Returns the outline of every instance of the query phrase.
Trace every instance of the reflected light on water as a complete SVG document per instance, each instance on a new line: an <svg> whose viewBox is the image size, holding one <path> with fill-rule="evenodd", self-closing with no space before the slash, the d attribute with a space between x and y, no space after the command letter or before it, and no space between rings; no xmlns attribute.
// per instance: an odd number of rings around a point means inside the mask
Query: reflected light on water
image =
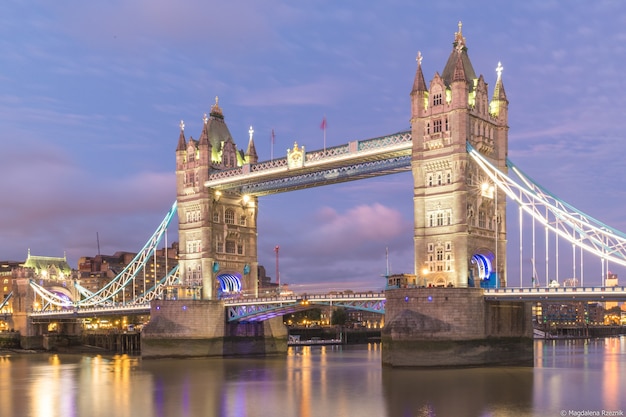
<svg viewBox="0 0 626 417"><path fill-rule="evenodd" d="M381 367L381 356L384 346L373 344L354 346L303 346L290 348L287 355L245 358L172 359L144 360L135 357L37 354L0 357L0 416L5 417L194 417L198 416L241 417L314 417L321 416L344 417L390 417L505 416L526 417L560 415L561 410L626 410L626 337L609 339L542 341L535 342L536 367L469 368L465 369L411 369Z"/></svg>

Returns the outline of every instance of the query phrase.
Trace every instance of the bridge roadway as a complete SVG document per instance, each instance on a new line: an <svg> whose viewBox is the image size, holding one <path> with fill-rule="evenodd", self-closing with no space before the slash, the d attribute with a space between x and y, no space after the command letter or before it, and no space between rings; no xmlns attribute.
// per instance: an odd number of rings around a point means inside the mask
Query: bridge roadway
<svg viewBox="0 0 626 417"><path fill-rule="evenodd" d="M224 300L228 321L261 321L278 316L308 309L315 305L324 306L335 306L356 309L384 314L385 296L385 291L369 292L314 294L296 294L284 296L252 298L232 298ZM626 286L617 286L615 287L562 287L508 288L484 289L484 297L488 300L542 302L569 302L576 301L585 302L626 301ZM30 317L38 319L62 319L108 315L139 314L150 314L150 303L134 304L128 303L121 305L57 310L35 311L28 313ZM430 288L434 292L438 288Z"/></svg>

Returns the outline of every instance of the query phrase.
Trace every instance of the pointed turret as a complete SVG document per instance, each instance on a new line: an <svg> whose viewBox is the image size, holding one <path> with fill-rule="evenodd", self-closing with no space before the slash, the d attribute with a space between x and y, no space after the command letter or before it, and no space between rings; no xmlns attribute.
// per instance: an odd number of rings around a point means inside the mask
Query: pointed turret
<svg viewBox="0 0 626 417"><path fill-rule="evenodd" d="M491 103L490 104L490 113L502 120L506 125L508 117L508 99L507 99L502 79L502 74L503 68L500 61L496 69L497 75L497 79Z"/></svg>
<svg viewBox="0 0 626 417"><path fill-rule="evenodd" d="M411 94L415 94L419 92L423 92L427 91L427 88L425 82L424 76L422 70L421 64L423 57L419 50L416 60L418 64L417 69Z"/></svg>
<svg viewBox="0 0 626 417"><path fill-rule="evenodd" d="M498 66L496 69L497 75L497 79L495 87L493 96L493 100L499 100L508 102L504 88L501 75L502 75L503 68L500 61L499 63L498 61Z"/></svg>
<svg viewBox="0 0 626 417"><path fill-rule="evenodd" d="M180 126L180 133L178 142L176 150L179 151L185 151L186 149L186 140L184 134L184 123L181 119Z"/></svg>
<svg viewBox="0 0 626 417"><path fill-rule="evenodd" d="M252 127L253 126L250 126L249 133L249 141L247 149L245 155L245 163L249 164L252 163L257 163L258 161L258 157L254 143L253 136L254 131Z"/></svg>
<svg viewBox="0 0 626 417"><path fill-rule="evenodd" d="M455 34L455 40L453 43L453 49L443 70L442 77L447 86L451 85L452 81L458 81L462 75L467 82L477 78L467 52L466 40L462 35L462 24L460 21L458 25L459 30Z"/></svg>
<svg viewBox="0 0 626 417"><path fill-rule="evenodd" d="M208 126L207 128L208 118L205 112L203 119L203 127L199 140L199 145L202 146L207 146L209 145L208 132Z"/></svg>
<svg viewBox="0 0 626 417"><path fill-rule="evenodd" d="M423 58L422 54L418 50L418 54L416 60L418 64L412 90L410 94L411 98L412 113L412 117L416 117L428 106L427 102L428 92L425 81L422 69L421 64Z"/></svg>

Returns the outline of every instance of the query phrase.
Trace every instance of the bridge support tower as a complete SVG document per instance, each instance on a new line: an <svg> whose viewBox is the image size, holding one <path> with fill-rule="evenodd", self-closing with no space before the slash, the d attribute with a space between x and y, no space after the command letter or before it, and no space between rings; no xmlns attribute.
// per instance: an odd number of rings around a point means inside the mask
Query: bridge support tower
<svg viewBox="0 0 626 417"><path fill-rule="evenodd" d="M418 64L411 95L411 126L413 143L412 170L414 181L414 222L415 272L421 285L465 287L501 287L506 285L506 197L472 161L466 150L468 141L496 166L505 172L508 147L508 104L501 77L502 66L497 67L498 76L491 103L488 96L488 87L482 75L477 77L470 61L460 24L454 39L453 49L441 75L437 72L427 87L422 70L422 55L418 54Z"/></svg>

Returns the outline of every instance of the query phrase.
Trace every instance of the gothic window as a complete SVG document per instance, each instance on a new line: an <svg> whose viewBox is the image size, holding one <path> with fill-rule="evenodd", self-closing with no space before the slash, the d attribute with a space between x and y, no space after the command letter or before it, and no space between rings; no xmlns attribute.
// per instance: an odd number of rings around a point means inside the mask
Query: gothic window
<svg viewBox="0 0 626 417"><path fill-rule="evenodd" d="M235 254L236 252L236 244L235 242L231 240L227 240L226 243L226 253L231 254Z"/></svg>
<svg viewBox="0 0 626 417"><path fill-rule="evenodd" d="M434 106L441 105L443 102L442 98L442 94L440 93L438 93L433 95L433 104Z"/></svg>
<svg viewBox="0 0 626 417"><path fill-rule="evenodd" d="M227 209L225 212L224 220L226 224L234 224L235 222L235 215L233 210L231 209Z"/></svg>
<svg viewBox="0 0 626 417"><path fill-rule="evenodd" d="M246 224L246 217L245 215L241 215L239 220L239 224L243 226L247 225Z"/></svg>
<svg viewBox="0 0 626 417"><path fill-rule="evenodd" d="M451 184L452 180L451 175L451 171L449 170L447 171L446 172L446 182L447 184Z"/></svg>
<svg viewBox="0 0 626 417"><path fill-rule="evenodd" d="M243 255L244 251L243 248L243 244L238 244L237 247L237 254L239 255Z"/></svg>
<svg viewBox="0 0 626 417"><path fill-rule="evenodd" d="M426 127L426 133L429 134L430 134L430 124L431 123L427 122Z"/></svg>
<svg viewBox="0 0 626 417"><path fill-rule="evenodd" d="M224 247L223 242L219 241L217 242L216 243L216 252L220 253L224 252Z"/></svg>
<svg viewBox="0 0 626 417"><path fill-rule="evenodd" d="M444 213L440 211L440 212L437 213L437 226L443 226L444 224Z"/></svg>
<svg viewBox="0 0 626 417"><path fill-rule="evenodd" d="M443 261L444 257L443 253L443 249L442 247L438 247L436 251L436 257L437 261Z"/></svg>
<svg viewBox="0 0 626 417"><path fill-rule="evenodd" d="M442 185L442 175L441 173L437 173L437 184L438 186Z"/></svg>
<svg viewBox="0 0 626 417"><path fill-rule="evenodd" d="M448 119L446 116L445 121L445 131L448 131L449 130L449 126Z"/></svg>
<svg viewBox="0 0 626 417"><path fill-rule="evenodd" d="M220 221L220 218L219 213L217 210L213 212L213 222L217 222L216 223Z"/></svg>
<svg viewBox="0 0 626 417"><path fill-rule="evenodd" d="M427 185L430 187L434 186L433 185L433 174L431 173L429 173L427 177Z"/></svg>
<svg viewBox="0 0 626 417"><path fill-rule="evenodd" d="M479 210L479 227L481 228L485 228L486 226L486 217L485 212L481 210L480 212Z"/></svg>
<svg viewBox="0 0 626 417"><path fill-rule="evenodd" d="M442 130L442 123L441 119L438 119L433 121L433 133L440 133Z"/></svg>
<svg viewBox="0 0 626 417"><path fill-rule="evenodd" d="M433 252L434 246L432 243L429 243L428 246L428 252Z"/></svg>

